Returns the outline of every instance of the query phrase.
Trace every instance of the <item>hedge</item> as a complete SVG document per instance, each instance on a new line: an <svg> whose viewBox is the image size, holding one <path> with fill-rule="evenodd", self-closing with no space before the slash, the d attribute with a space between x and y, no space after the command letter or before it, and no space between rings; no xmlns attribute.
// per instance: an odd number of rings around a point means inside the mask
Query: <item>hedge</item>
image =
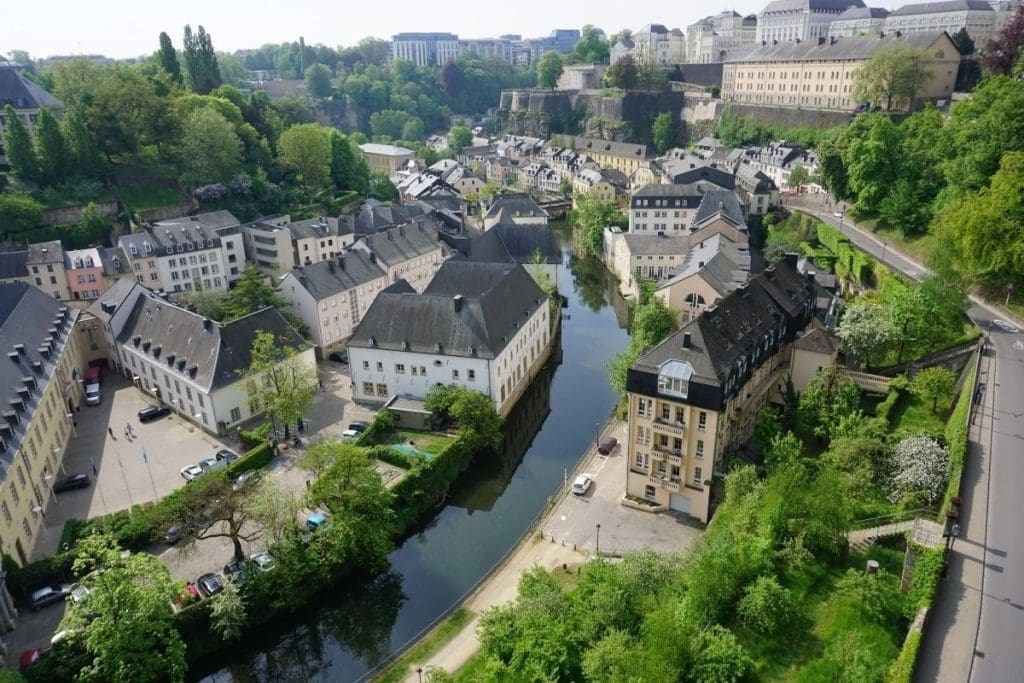
<svg viewBox="0 0 1024 683"><path fill-rule="evenodd" d="M930 548L914 545L912 549L916 552L917 556L906 597L904 605L905 613L908 618L913 618L922 607L930 607L935 594L944 563L944 547Z"/></svg>
<svg viewBox="0 0 1024 683"><path fill-rule="evenodd" d="M380 410L370 424L356 439L355 444L362 446L369 445L391 433L395 428L394 420L390 412L386 408Z"/></svg>
<svg viewBox="0 0 1024 683"><path fill-rule="evenodd" d="M922 631L914 628L908 635L898 656L885 674L885 683L911 683L922 636Z"/></svg>
<svg viewBox="0 0 1024 683"><path fill-rule="evenodd" d="M429 461L418 460L407 474L391 489L395 496L395 511L401 528L408 528L443 501L443 496L461 473L470 465L475 454L469 450L462 438L457 438L445 450Z"/></svg>
<svg viewBox="0 0 1024 683"><path fill-rule="evenodd" d="M970 365L965 379L956 406L949 419L944 433L950 457L947 489L940 509L939 522L943 521L952 498L959 495L962 474L967 454L969 438L969 415L974 389L976 365Z"/></svg>
<svg viewBox="0 0 1024 683"><path fill-rule="evenodd" d="M368 448L367 453L369 457L407 470L411 469L420 462L420 458L413 458L387 445L376 445Z"/></svg>
<svg viewBox="0 0 1024 683"><path fill-rule="evenodd" d="M883 401L876 405L875 412L876 417L884 419L888 425L890 419L890 415L901 398L902 392L900 389L890 386L890 390L886 397Z"/></svg>

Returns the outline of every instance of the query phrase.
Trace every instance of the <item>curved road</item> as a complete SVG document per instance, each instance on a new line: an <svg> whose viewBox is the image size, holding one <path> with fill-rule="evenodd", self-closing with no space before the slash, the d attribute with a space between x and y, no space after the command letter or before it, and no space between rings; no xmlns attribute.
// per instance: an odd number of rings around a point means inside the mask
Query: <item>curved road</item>
<svg viewBox="0 0 1024 683"><path fill-rule="evenodd" d="M961 529L950 556L948 576L940 586L923 637L914 681L922 682L997 682L1018 683L1024 681L1024 526L1020 519L1024 484L1024 323L972 296L968 316L988 334L986 350L981 363L979 381L985 385L980 407L975 410L962 490L964 501L959 521ZM830 213L799 208L844 232L854 244L887 265L916 280L928 271L920 264L869 233Z"/></svg>

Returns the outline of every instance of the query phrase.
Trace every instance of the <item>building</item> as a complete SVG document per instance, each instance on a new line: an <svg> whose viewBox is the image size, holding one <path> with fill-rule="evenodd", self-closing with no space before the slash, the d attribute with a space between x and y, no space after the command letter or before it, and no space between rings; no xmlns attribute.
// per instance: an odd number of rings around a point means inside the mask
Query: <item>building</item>
<svg viewBox="0 0 1024 683"><path fill-rule="evenodd" d="M3 61L0 65L0 141L5 139L4 132L6 121L5 106L10 104L23 125L30 131L34 130L40 110L45 108L59 118L63 111L63 103L51 95L38 85L23 77L18 71L18 65ZM6 165L7 161L3 153L3 144L0 142L0 165Z"/></svg>
<svg viewBox="0 0 1024 683"><path fill-rule="evenodd" d="M743 16L733 11L724 11L719 14L707 17L687 27L686 36L686 63L708 63L721 62L728 51L736 47L752 44L756 40L757 19L756 15Z"/></svg>
<svg viewBox="0 0 1024 683"><path fill-rule="evenodd" d="M331 259L353 244L355 237L351 222L329 217L320 217L294 222L288 214L263 218L241 227L246 257L264 271L278 276L294 268Z"/></svg>
<svg viewBox="0 0 1024 683"><path fill-rule="evenodd" d="M322 358L332 349L348 339L376 297L389 283L386 272L376 263L376 255L357 250L327 260L297 268L284 275L280 282L279 293L292 304L292 309L309 329L311 339Z"/></svg>
<svg viewBox="0 0 1024 683"><path fill-rule="evenodd" d="M688 233L694 216L701 203L702 195L696 188L684 185L652 184L643 187L633 193L630 199L629 220L629 233L636 235L684 235Z"/></svg>
<svg viewBox="0 0 1024 683"><path fill-rule="evenodd" d="M603 236L603 258L606 264L619 280L619 288L623 295L629 297L639 297L644 282L662 279L686 260L691 248L690 240L684 235L641 235L623 232L617 227L605 228Z"/></svg>
<svg viewBox="0 0 1024 683"><path fill-rule="evenodd" d="M602 88L604 76L607 70L606 66L602 64L574 64L564 66L556 87L560 90L593 90Z"/></svg>
<svg viewBox="0 0 1024 683"><path fill-rule="evenodd" d="M424 33L402 33L393 35L391 45L391 60L407 60L420 67L431 66L440 66L449 61L453 61L459 56L459 39L456 34L448 33Z"/></svg>
<svg viewBox="0 0 1024 683"><path fill-rule="evenodd" d="M551 143L586 154L591 160L603 168L618 170L627 176L631 182L636 183L638 175L649 171L651 156L648 146L636 143L617 142L598 139L561 135L557 135L552 138Z"/></svg>
<svg viewBox="0 0 1024 683"><path fill-rule="evenodd" d="M3 540L3 550L23 566L32 559L45 526L43 515L53 496L52 483L60 468L82 401L81 377L84 370L83 344L80 336L73 331L81 313L26 283L0 284L0 343L9 358L0 367L0 383L6 394L0 421L0 536ZM0 589L0 632L9 630L2 625L11 619L9 599Z"/></svg>
<svg viewBox="0 0 1024 683"><path fill-rule="evenodd" d="M832 330L827 328L812 328L803 333L793 344L794 349L791 374L794 390L800 393L804 392L811 381L820 371L836 363L840 346L840 340Z"/></svg>
<svg viewBox="0 0 1024 683"><path fill-rule="evenodd" d="M481 57L496 57L506 62L512 63L513 42L507 39L500 38L496 39L492 38L486 38L482 39L459 40L459 53L473 53Z"/></svg>
<svg viewBox="0 0 1024 683"><path fill-rule="evenodd" d="M794 259L780 261L729 294L638 359L627 372L627 407L629 418L626 464L627 472L626 494L647 500L658 507L688 514L706 524L711 512L711 478L725 472L732 452L748 441L759 413L790 373L791 343L812 319L814 284L796 271Z"/></svg>
<svg viewBox="0 0 1024 683"><path fill-rule="evenodd" d="M437 222L430 216L422 216L408 222L362 238L352 246L351 252L362 251L384 270L388 284L403 279L416 291L423 291L440 267L446 256L444 248L438 237Z"/></svg>
<svg viewBox="0 0 1024 683"><path fill-rule="evenodd" d="M750 265L749 245L747 241L734 242L723 234L716 234L695 244L682 265L669 272L666 277L658 282L655 295L662 299L667 307L680 313L680 319L683 324L695 318L705 309L744 284L749 277Z"/></svg>
<svg viewBox="0 0 1024 683"><path fill-rule="evenodd" d="M67 301L72 299L65 264L64 252L60 240L31 244L24 250L0 253L0 282L5 283L24 282L33 286L56 299Z"/></svg>
<svg viewBox="0 0 1024 683"><path fill-rule="evenodd" d="M602 169L585 168L574 175L572 181L574 207L579 197L586 196L603 202L614 203L620 206L624 205L629 195L628 191L629 179L619 171Z"/></svg>
<svg viewBox="0 0 1024 683"><path fill-rule="evenodd" d="M437 177L454 190L464 196L479 193L484 189L484 180L478 177L463 164L451 159L443 159L428 167L425 173Z"/></svg>
<svg viewBox="0 0 1024 683"><path fill-rule="evenodd" d="M488 230L501 223L520 225L547 225L549 218L547 211L540 207L529 194L518 192L502 192L491 197L487 206L482 221L484 229Z"/></svg>
<svg viewBox="0 0 1024 683"><path fill-rule="evenodd" d="M415 151L403 147L392 145L372 143L366 143L359 146L371 173L375 171L384 171L391 177L396 176L401 168L409 161L415 159Z"/></svg>
<svg viewBox="0 0 1024 683"><path fill-rule="evenodd" d="M225 435L245 421L262 414L262 407L251 400L243 372L251 365L251 347L258 331L268 332L274 336L279 346L297 348L302 363L315 368L314 351L276 309L268 307L227 323L216 322L175 305L135 282L126 279L117 282L87 311L100 322L105 340L107 365L132 381L139 390L168 406L185 420L212 434Z"/></svg>
<svg viewBox="0 0 1024 683"><path fill-rule="evenodd" d="M107 280L104 263L98 248L89 248L64 252L64 266L71 299L76 300L94 300L104 293L107 287Z"/></svg>
<svg viewBox="0 0 1024 683"><path fill-rule="evenodd" d="M501 415L507 415L548 357L552 333L548 298L521 265L448 260L425 291L419 295L401 282L380 293L348 342L354 401L381 405L394 395L422 400L434 385L456 385L480 391L490 397Z"/></svg>
<svg viewBox="0 0 1024 683"><path fill-rule="evenodd" d="M766 176L778 187L788 187L790 174L799 166L805 167L809 175L816 175L818 168L817 155L812 151L781 141L777 143L771 142L763 147L748 148L736 173L745 166Z"/></svg>
<svg viewBox="0 0 1024 683"><path fill-rule="evenodd" d="M637 59L643 61L648 61L661 65L672 65L684 62L686 55L686 39L682 31L677 28L669 30L662 24L647 24L633 33L632 40L634 47L632 52Z"/></svg>
<svg viewBox="0 0 1024 683"><path fill-rule="evenodd" d="M929 101L949 99L952 95L960 62L960 53L947 33L908 33L834 38L821 38L811 41L759 45L729 54L723 69L722 98L727 101L765 106L852 112L859 103L852 98L853 75L879 48L895 45L926 49L930 59L925 63L932 76L923 84L914 103L894 103L894 109L905 110Z"/></svg>
<svg viewBox="0 0 1024 683"><path fill-rule="evenodd" d="M559 282L559 268L562 263L562 252L552 227L548 225L500 223L471 240L462 250L465 257L474 262L517 264L524 265L529 273L542 287Z"/></svg>
<svg viewBox="0 0 1024 683"><path fill-rule="evenodd" d="M830 24L850 7L864 7L863 0L772 0L757 16L755 43L767 44L797 41L804 43L828 36Z"/></svg>
<svg viewBox="0 0 1024 683"><path fill-rule="evenodd" d="M705 160L682 149L673 149L666 155L655 159L650 165L656 182L685 186L699 193L721 189L730 190L734 189L735 183L731 168L721 167L715 162Z"/></svg>
<svg viewBox="0 0 1024 683"><path fill-rule="evenodd" d="M735 191L743 205L747 215L763 215L771 208L779 204L779 192L777 184L765 173L748 164L740 164L735 173Z"/></svg>
<svg viewBox="0 0 1024 683"><path fill-rule="evenodd" d="M866 7L858 7L854 6L847 9L830 24L829 31L829 37L843 38L863 35L876 34L884 30L886 18L890 11L884 8Z"/></svg>
<svg viewBox="0 0 1024 683"><path fill-rule="evenodd" d="M226 210L193 217L162 222L146 227L140 232L120 236L118 246L126 258L137 282L151 289L170 293L196 291L228 291L229 285L238 278L245 261L245 253L239 222Z"/></svg>
<svg viewBox="0 0 1024 683"><path fill-rule="evenodd" d="M941 0L937 2L928 2L907 4L893 11L885 18L884 27L885 32L920 33L932 34L943 31L951 36L964 28L978 47L984 49L988 42L995 38L996 13L990 3L985 0Z"/></svg>

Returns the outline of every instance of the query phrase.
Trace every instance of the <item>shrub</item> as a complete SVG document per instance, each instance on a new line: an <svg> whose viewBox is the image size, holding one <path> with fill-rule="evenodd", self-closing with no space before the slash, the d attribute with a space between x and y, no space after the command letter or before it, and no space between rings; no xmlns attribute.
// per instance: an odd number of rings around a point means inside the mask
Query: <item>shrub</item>
<svg viewBox="0 0 1024 683"><path fill-rule="evenodd" d="M911 683L922 636L922 631L915 629L909 633L897 658L887 671L884 679L885 683Z"/></svg>
<svg viewBox="0 0 1024 683"><path fill-rule="evenodd" d="M252 430L239 430L239 437L245 449L252 449L267 442L271 435L272 424L268 421L258 426Z"/></svg>
<svg viewBox="0 0 1024 683"><path fill-rule="evenodd" d="M387 445L376 445L371 447L366 451L370 457L406 470L412 469L419 461Z"/></svg>
<svg viewBox="0 0 1024 683"><path fill-rule="evenodd" d="M6 579L6 585L12 594L26 596L33 590L42 586L70 577L72 558L69 552L60 552L54 555L49 556L20 567L8 556L4 556L4 568L7 574Z"/></svg>
<svg viewBox="0 0 1024 683"><path fill-rule="evenodd" d="M896 502L910 494L918 494L929 504L935 501L940 495L946 483L949 464L949 452L934 439L924 434L906 437L899 441L893 450L893 462L894 474L890 483L890 500Z"/></svg>
<svg viewBox="0 0 1024 683"><path fill-rule="evenodd" d="M959 494L962 473L967 452L969 437L968 421L975 381L975 370L972 366L966 377L955 408L947 423L945 435L949 450L949 457L948 480L940 515L944 515L951 498Z"/></svg>
<svg viewBox="0 0 1024 683"><path fill-rule="evenodd" d="M393 432L395 428L394 424L394 420L389 410L385 409L381 409L377 414L367 429L360 434L356 441L357 445L367 445L372 444L381 440Z"/></svg>
<svg viewBox="0 0 1024 683"><path fill-rule="evenodd" d="M904 605L904 614L909 618L913 618L921 607L929 607L933 599L944 562L943 548L927 548L920 546L914 546L917 557Z"/></svg>
<svg viewBox="0 0 1024 683"><path fill-rule="evenodd" d="M250 450L224 470L224 476L230 478L234 478L246 472L263 468L267 466L272 460L274 456L274 449L273 445L265 441Z"/></svg>
<svg viewBox="0 0 1024 683"><path fill-rule="evenodd" d="M761 634L770 635L775 633L789 621L792 615L791 608L793 601L790 591L780 585L774 576L760 576L745 589L745 593L738 606L740 616L747 627Z"/></svg>

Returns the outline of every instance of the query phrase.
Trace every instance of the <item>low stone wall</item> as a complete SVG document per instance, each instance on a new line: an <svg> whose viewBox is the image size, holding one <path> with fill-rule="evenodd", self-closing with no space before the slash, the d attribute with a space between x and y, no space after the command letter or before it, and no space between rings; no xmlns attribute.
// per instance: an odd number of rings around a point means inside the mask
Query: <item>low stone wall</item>
<svg viewBox="0 0 1024 683"><path fill-rule="evenodd" d="M44 210L43 215L43 221L49 225L66 225L76 223L80 221L87 205L77 205L73 206L49 209ZM101 213L105 217L115 216L118 212L118 203L114 200L95 202Z"/></svg>
<svg viewBox="0 0 1024 683"><path fill-rule="evenodd" d="M171 205L138 211L138 217L140 222L144 224L151 223L183 217L188 215L193 211L198 208L193 201L184 201Z"/></svg>
<svg viewBox="0 0 1024 683"><path fill-rule="evenodd" d="M833 111L823 111L775 106L763 106L735 103L729 103L730 114L748 117L764 124L778 125L792 128L801 127L807 127L824 129L846 125L852 120L853 116L852 112Z"/></svg>

